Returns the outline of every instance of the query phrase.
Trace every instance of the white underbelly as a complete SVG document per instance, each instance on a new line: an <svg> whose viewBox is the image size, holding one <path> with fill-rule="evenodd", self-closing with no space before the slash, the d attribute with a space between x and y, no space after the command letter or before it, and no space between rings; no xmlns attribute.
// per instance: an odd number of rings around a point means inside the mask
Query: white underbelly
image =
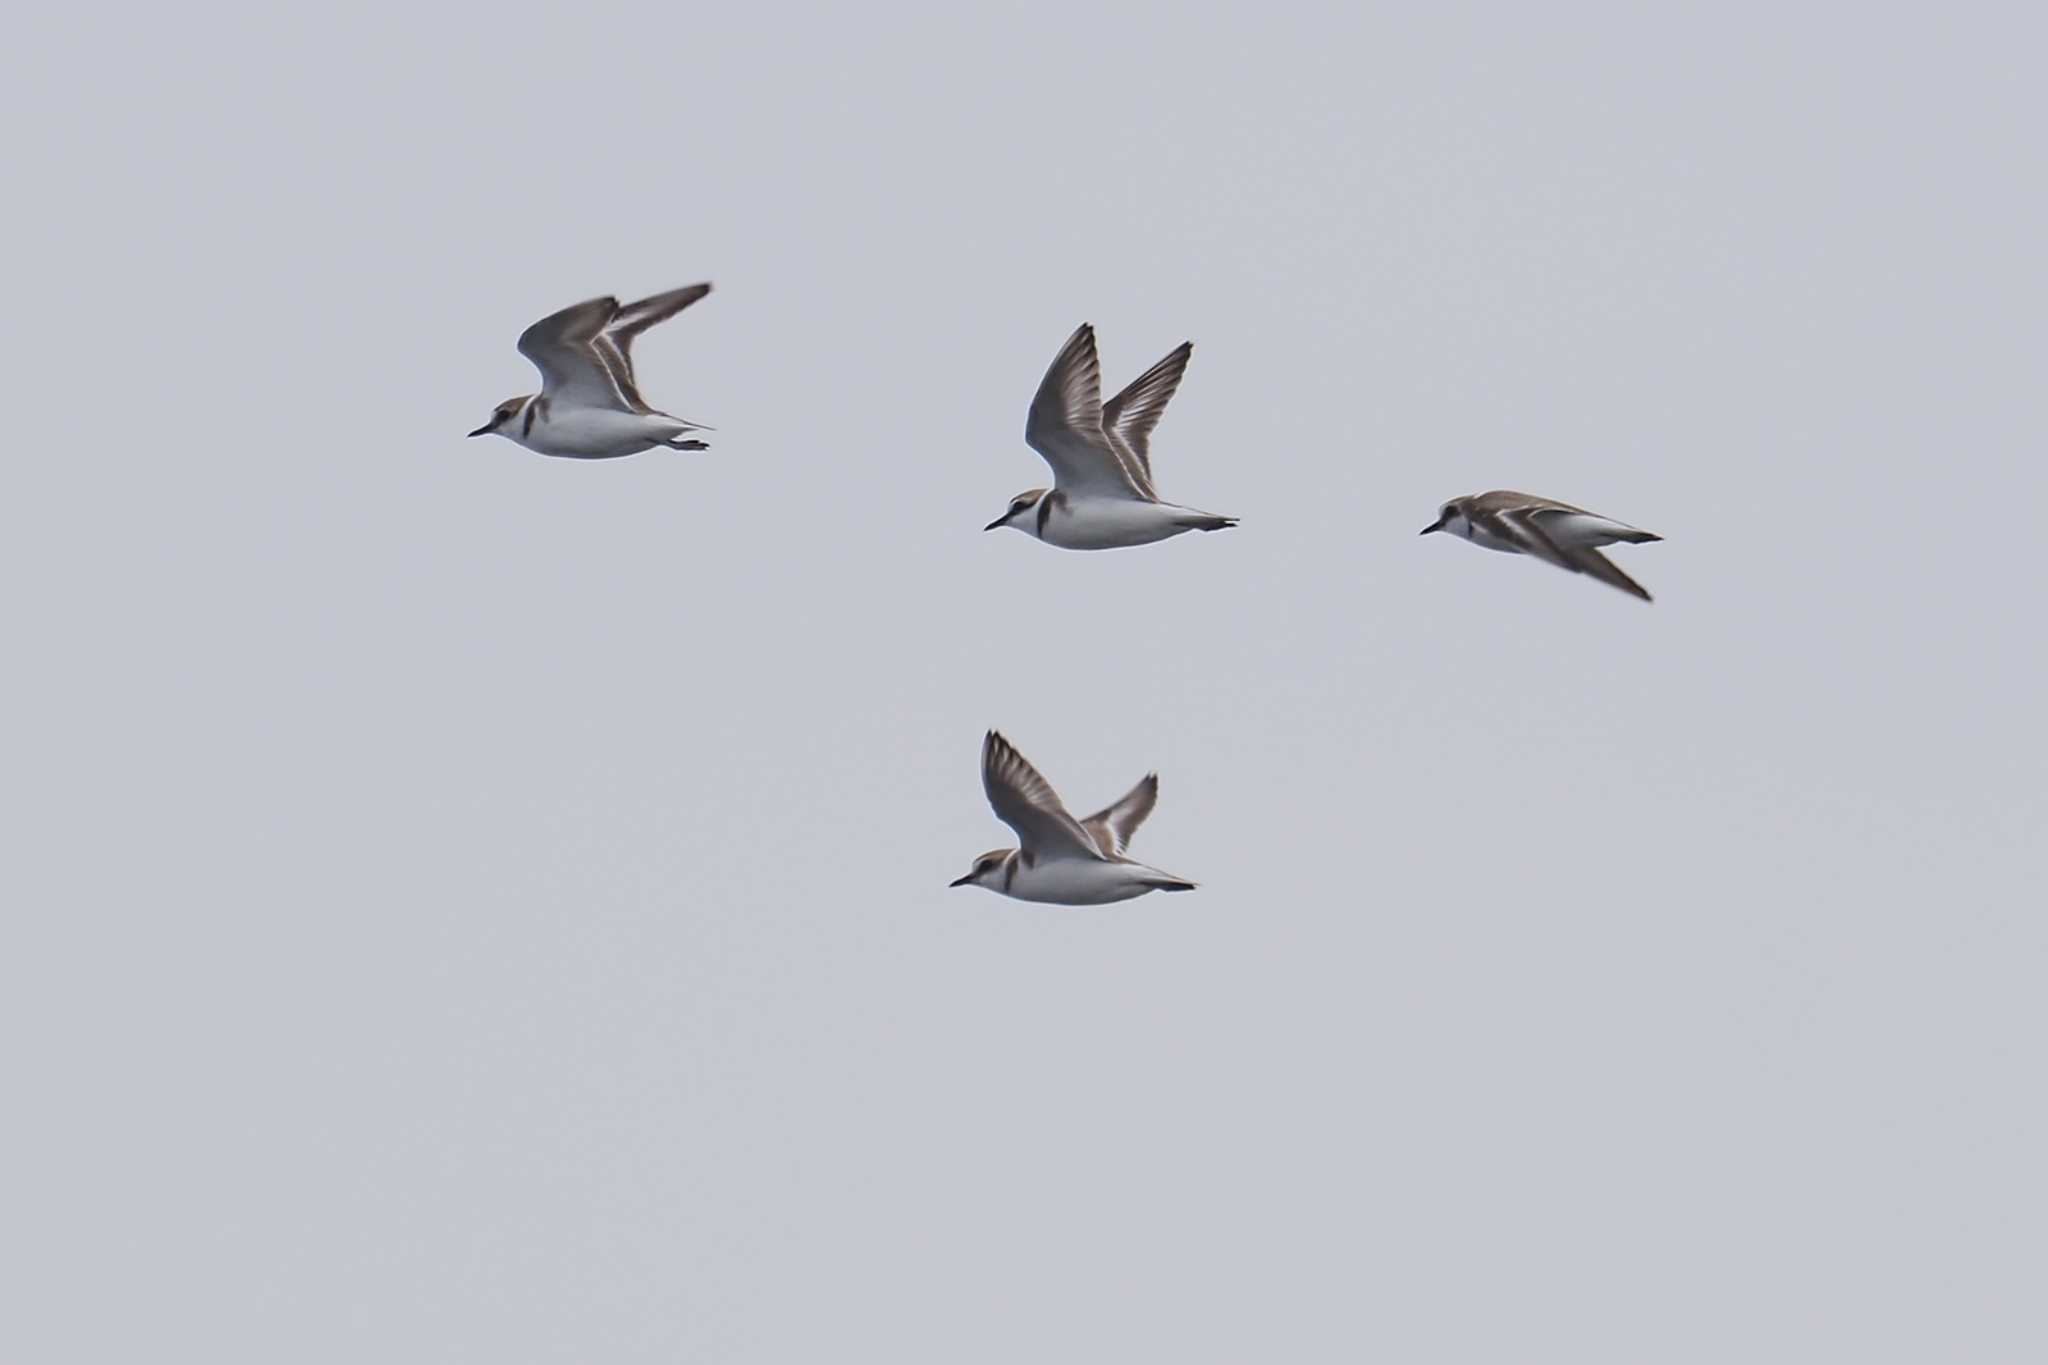
<svg viewBox="0 0 2048 1365"><path fill-rule="evenodd" d="M1113 903L1140 896L1155 888L1151 883L1159 874L1136 864L1087 861L1079 859L1042 860L1029 867L1020 867L1006 894L1024 901L1071 905L1092 905Z"/></svg>
<svg viewBox="0 0 2048 1365"><path fill-rule="evenodd" d="M545 415L538 416L530 432L519 437L520 444L541 454L574 458L611 458L644 452L671 438L679 424L668 418L600 408L556 408Z"/></svg>
<svg viewBox="0 0 2048 1365"><path fill-rule="evenodd" d="M1130 499L1068 498L1049 512L1041 539L1061 548L1084 550L1126 547L1152 543L1192 529L1187 520L1189 512L1171 505Z"/></svg>

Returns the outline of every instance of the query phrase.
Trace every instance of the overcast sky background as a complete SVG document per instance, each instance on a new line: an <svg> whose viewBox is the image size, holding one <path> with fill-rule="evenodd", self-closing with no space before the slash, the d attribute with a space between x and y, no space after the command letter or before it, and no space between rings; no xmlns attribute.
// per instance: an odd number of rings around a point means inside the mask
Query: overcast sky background
<svg viewBox="0 0 2048 1365"><path fill-rule="evenodd" d="M1228 21L1181 6L593 6L36 11L6 60L17 156L9 292L12 939L6 957L8 1360L47 1362L2039 1361L2047 1354L2043 646L2044 24L2008 5L1911 19L1847 7L1255 9ZM1020 436L1043 367L1081 320L1096 323L1112 388L1191 337L1194 361L1153 447L1166 496L1244 519L1237 531L1085 556L979 528L1046 473ZM567 302L706 280L717 292L638 346L649 399L716 428L713 450L583 465L461 435L534 380L514 337ZM1001 726L1079 809L1158 769L1163 798L1133 851L1203 888L1090 911L1029 906L945 884L1007 835L981 796L976 750ZM1658 601L1417 531L1446 497L1500 486L1576 501L1668 537L1611 553Z"/></svg>

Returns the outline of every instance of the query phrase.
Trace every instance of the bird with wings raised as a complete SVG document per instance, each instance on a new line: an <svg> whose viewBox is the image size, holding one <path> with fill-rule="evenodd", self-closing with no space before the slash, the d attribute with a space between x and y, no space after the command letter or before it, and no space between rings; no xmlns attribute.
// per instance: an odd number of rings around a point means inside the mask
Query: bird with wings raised
<svg viewBox="0 0 2048 1365"><path fill-rule="evenodd" d="M1085 323L1067 341L1047 371L1028 411L1025 440L1053 469L1054 487L1031 489L1014 497L1005 512L984 529L1012 528L1066 549L1103 549L1146 544L1193 530L1214 531L1236 525L1236 519L1165 502L1158 497L1150 461L1150 436L1179 385L1193 348L1184 342L1106 403L1101 399L1101 376L1094 329Z"/></svg>
<svg viewBox="0 0 2048 1365"><path fill-rule="evenodd" d="M710 283L699 283L622 305L614 296L603 296L560 310L529 326L517 340L518 350L541 372L542 392L505 400L471 436L499 435L539 454L597 460L630 455L660 446L680 450L704 450L708 446L688 434L708 428L655 409L641 397L631 358L631 343L640 334L711 293Z"/></svg>
<svg viewBox="0 0 2048 1365"><path fill-rule="evenodd" d="M1195 890L1194 883L1128 858L1124 852L1139 825L1149 816L1157 801L1158 775L1150 773L1117 801L1083 820L1071 816L1048 781L1000 733L989 731L982 750L982 777L986 795L997 816L1017 834L1019 848L986 852L951 886L979 886L1019 900L1066 905L1097 905L1123 901L1155 891Z"/></svg>

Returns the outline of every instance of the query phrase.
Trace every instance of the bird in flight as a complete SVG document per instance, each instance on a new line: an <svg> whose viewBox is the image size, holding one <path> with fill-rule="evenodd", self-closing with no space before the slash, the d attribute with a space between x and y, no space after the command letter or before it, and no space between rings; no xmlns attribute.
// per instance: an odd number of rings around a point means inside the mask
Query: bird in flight
<svg viewBox="0 0 2048 1365"><path fill-rule="evenodd" d="M640 395L631 360L631 343L640 334L712 292L710 283L699 283L623 305L613 296L598 297L560 310L527 327L516 346L539 370L544 384L540 393L505 400L471 436L499 435L540 454L581 459L602 459L631 455L660 446L684 451L709 448L688 433L709 429L650 407Z"/></svg>
<svg viewBox="0 0 2048 1365"><path fill-rule="evenodd" d="M1022 901L1068 905L1097 905L1123 901L1154 891L1188 891L1197 884L1128 858L1124 852L1139 825L1148 817L1157 801L1158 775L1150 773L1116 802L1081 821L1072 817L1044 776L997 732L989 731L982 750L982 778L987 797L997 816L1016 833L1020 847L984 853L952 886L979 886Z"/></svg>
<svg viewBox="0 0 2048 1365"><path fill-rule="evenodd" d="M1574 573L1583 573L1648 602L1652 595L1597 551L1599 547L1617 542L1644 543L1660 541L1663 537L1565 503L1518 492L1497 490L1453 499L1442 506L1438 520L1422 529L1421 535L1445 530L1490 550L1531 555Z"/></svg>
<svg viewBox="0 0 2048 1365"><path fill-rule="evenodd" d="M1214 531L1237 525L1237 519L1164 502L1158 497L1149 460L1150 436L1181 381L1193 344L1184 342L1106 403L1101 399L1101 376L1094 329L1085 323L1069 338L1048 369L1028 411L1025 440L1052 468L1055 486L1021 492L985 530L1012 527L1060 548L1090 550L1147 544L1192 530Z"/></svg>

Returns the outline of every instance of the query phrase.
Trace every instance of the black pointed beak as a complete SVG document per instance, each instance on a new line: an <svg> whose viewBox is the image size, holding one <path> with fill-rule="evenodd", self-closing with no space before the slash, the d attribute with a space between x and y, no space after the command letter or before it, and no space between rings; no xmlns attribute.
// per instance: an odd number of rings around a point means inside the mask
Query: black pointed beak
<svg viewBox="0 0 2048 1365"><path fill-rule="evenodd" d="M983 528L985 532L994 530L1000 528L1006 524L1009 518L1009 514L1007 512L1005 515L996 519Z"/></svg>
<svg viewBox="0 0 2048 1365"><path fill-rule="evenodd" d="M1446 524L1444 518L1440 518L1430 525L1423 528L1418 534L1425 535L1442 530Z"/></svg>
<svg viewBox="0 0 2048 1365"><path fill-rule="evenodd" d="M485 425L466 434L466 436L472 438L491 433L495 427L495 423L486 423Z"/></svg>
<svg viewBox="0 0 2048 1365"><path fill-rule="evenodd" d="M949 883L949 888L956 888L961 886L973 884L975 876L971 873Z"/></svg>

